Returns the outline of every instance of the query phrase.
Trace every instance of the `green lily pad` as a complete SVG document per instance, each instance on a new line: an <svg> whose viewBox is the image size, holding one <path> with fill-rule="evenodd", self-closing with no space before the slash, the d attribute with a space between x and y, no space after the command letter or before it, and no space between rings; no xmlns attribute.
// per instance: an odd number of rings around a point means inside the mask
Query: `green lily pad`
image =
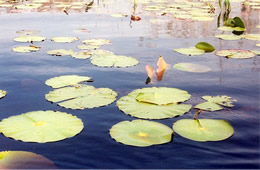
<svg viewBox="0 0 260 170"><path fill-rule="evenodd" d="M90 52L93 57L97 57L108 56L113 55L115 54L111 51L105 50L98 49L100 50L91 50Z"/></svg>
<svg viewBox="0 0 260 170"><path fill-rule="evenodd" d="M178 134L183 137L191 140L200 142L213 141L221 141L226 139L232 136L234 132L234 130L230 123L225 120L204 119L199 119L195 120L191 119L183 119L179 120L173 124L173 130Z"/></svg>
<svg viewBox="0 0 260 170"><path fill-rule="evenodd" d="M84 50L91 50L100 48L100 46L98 45L83 45L85 44L77 46L79 48L77 49Z"/></svg>
<svg viewBox="0 0 260 170"><path fill-rule="evenodd" d="M105 55L103 56L93 56L91 59L91 63L94 65L101 67L129 67L134 66L138 64L138 60L132 57L123 56L119 55Z"/></svg>
<svg viewBox="0 0 260 170"><path fill-rule="evenodd" d="M255 57L256 55L255 53L249 50L241 50L235 49L232 49L228 50L222 50L218 51L215 53L216 55L225 57L230 58L243 59Z"/></svg>
<svg viewBox="0 0 260 170"><path fill-rule="evenodd" d="M43 156L32 152L22 151L3 151L1 152L0 153L0 165L1 169L56 169L55 163Z"/></svg>
<svg viewBox="0 0 260 170"><path fill-rule="evenodd" d="M245 37L243 35L239 35L241 36L230 34L231 35L224 34L220 34L222 35L216 35L215 37L225 40L239 40L243 38Z"/></svg>
<svg viewBox="0 0 260 170"><path fill-rule="evenodd" d="M6 96L7 92L3 90L0 90L0 99Z"/></svg>
<svg viewBox="0 0 260 170"><path fill-rule="evenodd" d="M235 24L234 27L236 27L245 28L244 23L241 18L237 17L234 17L233 19Z"/></svg>
<svg viewBox="0 0 260 170"><path fill-rule="evenodd" d="M74 52L71 50L61 49L57 49L55 50L51 50L47 52L49 55L61 56L72 55Z"/></svg>
<svg viewBox="0 0 260 170"><path fill-rule="evenodd" d="M208 101L211 102L224 106L229 107L233 107L234 105L232 103L238 100L233 99L229 96L222 95L224 96L204 96L202 97L203 99Z"/></svg>
<svg viewBox="0 0 260 170"><path fill-rule="evenodd" d="M182 48L174 49L174 51L179 53L182 54L191 56L194 55L201 55L205 53L205 51L200 49L198 49L194 47L189 47L191 48Z"/></svg>
<svg viewBox="0 0 260 170"><path fill-rule="evenodd" d="M206 42L200 42L195 45L195 46L197 49L204 50L206 52L213 52L215 49L212 45Z"/></svg>
<svg viewBox="0 0 260 170"><path fill-rule="evenodd" d="M43 5L41 4L34 3L30 3L28 4L23 4L14 6L15 9L37 9L41 7Z"/></svg>
<svg viewBox="0 0 260 170"><path fill-rule="evenodd" d="M91 53L88 51L81 51L79 52L75 52L70 55L74 58L81 59L87 59L91 57Z"/></svg>
<svg viewBox="0 0 260 170"><path fill-rule="evenodd" d="M54 90L45 95L46 100L57 103L59 106L71 109L79 109L92 108L104 106L108 105L112 103L116 100L117 93L112 90L108 88L96 88L92 86L86 85L76 85L78 86L70 87L66 87Z"/></svg>
<svg viewBox="0 0 260 170"><path fill-rule="evenodd" d="M246 34L245 37L245 39L252 40L260 41L260 34Z"/></svg>
<svg viewBox="0 0 260 170"><path fill-rule="evenodd" d="M86 76L70 75L63 75L65 76L54 77L47 80L46 80L45 84L52 87L53 88L58 88L68 86L72 86L76 85L81 82L86 82L91 80L91 77Z"/></svg>
<svg viewBox="0 0 260 170"><path fill-rule="evenodd" d="M260 55L260 51L258 50L249 50L252 52L256 54L256 55Z"/></svg>
<svg viewBox="0 0 260 170"><path fill-rule="evenodd" d="M53 41L59 43L69 43L79 40L79 38L77 37L54 37L50 39L52 40L50 41Z"/></svg>
<svg viewBox="0 0 260 170"><path fill-rule="evenodd" d="M107 44L111 44L111 41L110 40L102 39L86 39L88 40L83 40L82 43L90 45L99 46L106 45Z"/></svg>
<svg viewBox="0 0 260 170"><path fill-rule="evenodd" d="M40 48L41 47L33 46L17 46L19 47L15 47L14 46L13 51L23 53L35 52L39 50Z"/></svg>
<svg viewBox="0 0 260 170"><path fill-rule="evenodd" d="M15 32L18 34L29 35L37 34L41 32L37 30L20 30Z"/></svg>
<svg viewBox="0 0 260 170"><path fill-rule="evenodd" d="M15 38L14 41L21 42L40 42L46 40L46 38L41 36L22 36Z"/></svg>
<svg viewBox="0 0 260 170"><path fill-rule="evenodd" d="M219 30L226 31L245 31L245 28L235 27L221 26L223 27L218 27Z"/></svg>
<svg viewBox="0 0 260 170"><path fill-rule="evenodd" d="M177 104L187 100L190 98L190 94L186 91L174 88L161 87L157 88L158 87L148 88L138 89L133 91L126 96L123 97L118 100L117 103L118 108L125 113L130 115L134 117L148 119L160 119L171 118L177 116L182 115L190 110L192 106L187 104Z"/></svg>
<svg viewBox="0 0 260 170"><path fill-rule="evenodd" d="M207 66L202 65L198 64L190 63L178 63L174 65L173 68L183 71L192 72L198 73L202 73L207 72L211 70L212 69Z"/></svg>
<svg viewBox="0 0 260 170"><path fill-rule="evenodd" d="M222 109L224 108L219 105L213 102L212 102L206 101L208 102L204 102L199 104L193 107L195 108L208 111L215 111L224 110Z"/></svg>
<svg viewBox="0 0 260 170"><path fill-rule="evenodd" d="M127 145L135 146L140 147L144 147L161 144L167 143L171 141L173 132L172 129L167 126L157 122L144 120L134 120L132 121L124 121L120 122L112 127L110 130L110 134L112 138L116 140L118 142Z"/></svg>
<svg viewBox="0 0 260 170"><path fill-rule="evenodd" d="M4 119L0 123L0 131L6 136L12 138L16 140L20 140L24 142L35 142L42 143L58 141L68 138L72 137L81 132L83 128L83 124L81 120L75 116L62 112L47 110L49 111L38 111L28 112L20 115L14 116Z"/></svg>
<svg viewBox="0 0 260 170"><path fill-rule="evenodd" d="M214 20L214 17L206 16L194 16L193 15L192 20L199 21L210 21Z"/></svg>

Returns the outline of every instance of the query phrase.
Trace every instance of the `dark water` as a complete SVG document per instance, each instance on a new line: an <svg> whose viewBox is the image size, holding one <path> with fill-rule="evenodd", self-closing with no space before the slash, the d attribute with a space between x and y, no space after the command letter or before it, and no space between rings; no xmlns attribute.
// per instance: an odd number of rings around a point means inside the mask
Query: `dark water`
<svg viewBox="0 0 260 170"><path fill-rule="evenodd" d="M17 141L0 135L1 151L8 150L20 150L38 153L54 161L58 168L124 168L185 169L194 168L198 169L221 168L227 169L234 168L259 169L259 129L259 81L260 61L259 56L249 59L228 59L209 53L199 56L185 56L172 51L177 48L194 46L197 42L206 41L212 44L218 49L260 49L255 47L256 41L249 40L227 41L217 39L213 36L222 32L217 29L216 19L210 22L187 22L180 20L172 19L168 16L159 17L167 21L162 24L152 24L148 22L151 16L139 14L143 20L130 23L130 16L123 18L114 18L107 14L93 10L88 13L74 12L67 14L58 11L41 13L36 12L8 13L0 13L1 26L0 31L0 89L8 91L8 95L0 100L0 119L6 118L10 116L37 110L57 110L73 114L80 118L84 123L84 130L76 136L62 141L42 144ZM186 90L193 96L187 103L195 105L202 101L201 96L206 95L227 95L238 100L230 111L221 111L209 113L200 113L199 118L223 119L230 122L236 131L230 139L218 142L199 142L191 141L175 134L171 143L143 148L127 146L116 142L109 136L109 129L115 124L121 121L136 119L121 112L116 106L115 102L108 106L94 109L76 110L65 109L46 101L44 97L51 89L43 83L49 78L67 74L74 74L90 76L94 79L93 86L98 87L108 87L117 92L119 98L138 88L157 86L158 87L174 87ZM139 64L135 67L123 68L102 68L91 65L90 60L80 60L67 56L49 56L46 52L52 49L64 48L76 51L80 41L66 44L53 43L49 39L56 36L77 36L82 40L90 38L103 38L111 40L113 44L101 47L112 51L116 54L132 56L139 60ZM38 53L14 53L11 48L23 44L15 42L13 38L17 37L16 31L23 29L41 30L40 35L45 36L48 40L34 44L42 47ZM155 66L160 54L171 67L166 72L161 82L145 85L146 78L145 65ZM172 68L174 64L180 62L193 62L209 66L213 70L207 73L191 73L179 71ZM259 10L250 10L244 18L248 33L260 33L256 27L259 23ZM178 120L184 118L192 118L195 110L191 110L192 113L187 113L180 117L158 121L170 127ZM108 5L101 9L107 9L109 14L119 10L124 11L120 6L120 1L114 1L115 5ZM86 27L91 33L75 34L73 30ZM132 10L130 2L122 5L126 13ZM240 16L239 10L234 10L234 16Z"/></svg>

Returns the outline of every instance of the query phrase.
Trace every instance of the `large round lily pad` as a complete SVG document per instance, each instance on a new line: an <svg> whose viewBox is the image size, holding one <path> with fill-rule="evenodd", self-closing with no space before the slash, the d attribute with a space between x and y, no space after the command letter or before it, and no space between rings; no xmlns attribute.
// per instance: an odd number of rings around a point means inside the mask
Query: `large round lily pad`
<svg viewBox="0 0 260 170"><path fill-rule="evenodd" d="M46 40L46 38L41 36L22 36L15 38L14 41L21 42L40 42Z"/></svg>
<svg viewBox="0 0 260 170"><path fill-rule="evenodd" d="M215 53L216 55L225 57L230 58L243 59L255 57L256 55L255 53L249 50L232 49L231 49L227 50L222 50L218 51Z"/></svg>
<svg viewBox="0 0 260 170"><path fill-rule="evenodd" d="M191 72L200 73L207 72L211 70L212 69L207 66L198 64L190 63L178 63L173 66L176 69L183 71Z"/></svg>
<svg viewBox="0 0 260 170"><path fill-rule="evenodd" d="M94 65L101 67L127 67L134 66L138 64L138 60L132 57L123 56L113 55L105 55L103 56L95 56L91 58L91 63Z"/></svg>
<svg viewBox="0 0 260 170"><path fill-rule="evenodd" d="M86 76L70 75L63 75L65 76L60 76L51 78L45 81L46 85L51 86L53 88L58 88L67 86L76 85L81 82L90 81L91 79L91 77Z"/></svg>
<svg viewBox="0 0 260 170"><path fill-rule="evenodd" d="M204 119L199 119L195 120L191 119L183 119L179 120L173 124L173 130L180 135L185 138L192 140L201 142L212 141L219 141L224 140L232 136L234 132L234 130L230 123L224 120Z"/></svg>
<svg viewBox="0 0 260 170"><path fill-rule="evenodd" d="M201 55L205 53L205 51L194 47L189 47L191 48L184 48L174 49L174 51L178 52L178 53L191 56L194 55Z"/></svg>
<svg viewBox="0 0 260 170"><path fill-rule="evenodd" d="M135 120L131 121L123 121L115 125L110 129L110 133L111 137L117 141L126 145L136 146L141 147L146 147L148 146L162 144L167 143L171 141L173 132L172 129L167 126L157 122L144 120Z"/></svg>
<svg viewBox="0 0 260 170"><path fill-rule="evenodd" d="M72 137L81 132L83 128L83 124L81 120L75 116L62 112L47 110L49 111L38 111L28 112L20 115L14 116L4 119L0 123L0 131L6 136L12 138L16 140L20 140L24 142L35 142L42 143L58 141L68 138Z"/></svg>
<svg viewBox="0 0 260 170"><path fill-rule="evenodd" d="M3 169L56 169L55 163L43 156L32 152L22 151L3 151L1 152L0 153L0 168Z"/></svg>
<svg viewBox="0 0 260 170"><path fill-rule="evenodd" d="M54 37L50 39L52 40L50 41L53 41L59 43L69 43L79 40L79 38L77 37Z"/></svg>
<svg viewBox="0 0 260 170"><path fill-rule="evenodd" d="M45 95L46 100L50 101L51 102L57 102L58 105L62 107L73 109L78 109L93 108L98 107L105 106L110 104L116 100L117 93L112 90L108 88L96 88L92 86L84 85L78 85L74 87L66 87L54 90Z"/></svg>
<svg viewBox="0 0 260 170"><path fill-rule="evenodd" d="M0 90L0 99L4 97L5 95L6 97L7 92L3 90Z"/></svg>
<svg viewBox="0 0 260 170"><path fill-rule="evenodd" d="M182 115L190 110L192 106L187 104L179 104L177 103L185 101L190 98L190 94L186 91L174 88L161 87L157 88L158 87L148 88L138 89L133 91L126 96L122 97L117 102L117 107L125 113L135 117L147 119L158 119L171 118L177 116Z"/></svg>

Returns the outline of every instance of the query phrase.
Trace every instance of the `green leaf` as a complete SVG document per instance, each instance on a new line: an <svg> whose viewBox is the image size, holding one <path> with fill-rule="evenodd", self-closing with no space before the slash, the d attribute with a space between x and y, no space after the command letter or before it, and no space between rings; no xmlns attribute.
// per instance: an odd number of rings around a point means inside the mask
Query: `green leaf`
<svg viewBox="0 0 260 170"><path fill-rule="evenodd" d="M3 90L0 90L0 99L6 96L7 92Z"/></svg>
<svg viewBox="0 0 260 170"><path fill-rule="evenodd" d="M194 47L189 47L191 48L182 48L174 49L174 51L179 53L182 54L191 56L194 55L201 55L205 53L205 51L200 49L198 49Z"/></svg>
<svg viewBox="0 0 260 170"><path fill-rule="evenodd" d="M101 67L129 67L134 66L138 64L138 60L134 59L136 58L131 57L115 55L107 55L101 56L102 55L98 56L93 56L91 59L91 63L94 65Z"/></svg>
<svg viewBox="0 0 260 170"><path fill-rule="evenodd" d="M71 50L61 49L57 49L55 50L51 50L47 52L49 55L61 56L72 55L74 52Z"/></svg>
<svg viewBox="0 0 260 170"><path fill-rule="evenodd" d="M45 84L52 87L53 88L58 88L62 87L69 86L77 85L78 83L90 81L91 79L91 77L86 76L70 75L63 75L65 76L60 76L51 78L47 80L46 80Z"/></svg>
<svg viewBox="0 0 260 170"><path fill-rule="evenodd" d="M37 30L20 30L15 32L18 34L29 35L37 34L41 32Z"/></svg>
<svg viewBox="0 0 260 170"><path fill-rule="evenodd" d="M222 95L224 96L204 96L202 97L203 99L208 101L211 102L222 105L228 107L233 107L234 105L232 103L238 100L233 99L229 96Z"/></svg>
<svg viewBox="0 0 260 170"><path fill-rule="evenodd" d="M79 52L74 52L70 55L74 58L81 59L87 59L91 57L91 53L88 51L81 51Z"/></svg>
<svg viewBox="0 0 260 170"><path fill-rule="evenodd" d="M234 23L234 27L246 28L245 27L244 23L241 18L237 17L234 17L233 20L235 24Z"/></svg>
<svg viewBox="0 0 260 170"><path fill-rule="evenodd" d="M121 143L127 145L140 147L144 147L161 144L167 143L171 141L173 132L171 128L160 123L144 120L135 120L131 121L124 121L120 122L112 127L110 130L110 134L112 138Z"/></svg>
<svg viewBox="0 0 260 170"><path fill-rule="evenodd" d="M255 57L256 55L255 53L249 50L243 50L231 49L229 50L221 50L216 52L215 54L219 56L227 57L228 58L243 59Z"/></svg>
<svg viewBox="0 0 260 170"><path fill-rule="evenodd" d="M198 64L190 63L178 63L174 65L173 68L183 71L192 72L198 73L202 73L207 72L211 70L212 69L207 66L202 65Z"/></svg>
<svg viewBox="0 0 260 170"><path fill-rule="evenodd" d="M50 39L52 40L50 41L53 41L59 43L69 43L79 40L79 38L77 37L54 37Z"/></svg>
<svg viewBox="0 0 260 170"><path fill-rule="evenodd" d="M199 104L193 107L195 108L207 111L216 111L224 109L223 108L217 104L216 103L207 101L208 102L204 102Z"/></svg>
<svg viewBox="0 0 260 170"><path fill-rule="evenodd" d="M260 34L246 34L245 37L245 39L252 40L260 41Z"/></svg>
<svg viewBox="0 0 260 170"><path fill-rule="evenodd" d="M225 40L239 40L243 38L245 37L242 35L238 36L238 35L229 34L231 35L223 34L219 34L221 35L216 35L215 37Z"/></svg>
<svg viewBox="0 0 260 170"><path fill-rule="evenodd" d="M39 50L40 48L41 47L33 46L17 46L19 47L15 47L14 46L13 51L23 53L35 52Z"/></svg>
<svg viewBox="0 0 260 170"><path fill-rule="evenodd" d="M206 52L213 52L215 49L212 45L206 42L201 42L197 43L195 47L198 49L203 50Z"/></svg>
<svg viewBox="0 0 260 170"><path fill-rule="evenodd" d="M92 50L100 48L100 46L98 45L83 45L85 44L77 46L79 48L77 49L84 50Z"/></svg>
<svg viewBox="0 0 260 170"><path fill-rule="evenodd" d="M117 102L117 107L125 113L130 115L134 117L148 119L160 119L171 118L177 116L182 115L190 110L192 106L185 104L179 104L177 103L185 101L190 98L190 94L186 91L174 88L160 87L154 87L150 88L137 89L133 91L126 96L122 97Z"/></svg>
<svg viewBox="0 0 260 170"><path fill-rule="evenodd" d="M62 112L47 110L49 111L38 111L28 112L20 115L14 116L4 119L0 123L0 131L6 136L12 138L16 140L20 140L24 142L35 142L42 143L58 141L75 136L77 134L83 129L83 124L81 120L75 116Z"/></svg>
<svg viewBox="0 0 260 170"><path fill-rule="evenodd" d="M106 45L107 44L111 44L111 41L110 40L102 39L86 39L88 40L84 40L81 42L88 45L99 46Z"/></svg>
<svg viewBox="0 0 260 170"><path fill-rule="evenodd" d="M22 36L15 38L14 41L21 42L38 42L46 40L46 38L41 36Z"/></svg>
<svg viewBox="0 0 260 170"><path fill-rule="evenodd" d="M213 141L221 141L226 139L232 136L234 132L234 130L230 123L224 120L204 119L199 119L195 120L189 119L183 119L179 120L173 124L173 130L178 134L183 137L191 140L200 142Z"/></svg>
<svg viewBox="0 0 260 170"><path fill-rule="evenodd" d="M45 95L46 100L47 100L51 102L56 102L59 106L71 109L78 109L93 108L98 107L105 106L110 104L116 100L117 93L112 90L108 88L96 88L92 86L84 85L76 85L78 86L60 88L49 92L49 93Z"/></svg>

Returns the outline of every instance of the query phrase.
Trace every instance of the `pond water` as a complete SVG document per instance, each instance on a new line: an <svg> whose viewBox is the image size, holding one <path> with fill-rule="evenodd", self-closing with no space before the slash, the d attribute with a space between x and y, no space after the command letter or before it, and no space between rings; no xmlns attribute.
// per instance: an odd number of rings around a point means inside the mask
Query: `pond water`
<svg viewBox="0 0 260 170"><path fill-rule="evenodd" d="M86 168L151 168L156 169L221 168L228 169L233 168L260 169L259 149L260 145L259 136L259 91L259 65L260 61L259 56L248 59L229 59L217 56L213 53L208 53L198 56L187 56L174 52L173 49L193 46L197 43L203 41L210 43L218 50L223 49L237 49L260 50L256 47L257 41L244 39L233 41L227 41L213 37L224 32L217 29L218 2L210 1L216 8L216 15L212 21L193 21L185 19L177 19L168 13L161 15L154 11L145 10L146 6L157 3L151 2L147 4L138 2L135 10L133 2L120 0L96 1L86 11L86 6L80 9L58 8L55 0L50 2L44 1L44 5L37 9L16 9L13 5L30 3L34 1L12 2L10 7L0 7L0 14L1 27L0 36L0 89L7 91L8 95L0 100L0 120L18 114L39 110L55 110L70 113L80 118L84 123L84 130L74 137L57 142L45 143L26 143L8 138L1 134L0 138L2 151L9 150L17 150L28 151L43 155L54 162L58 168L71 168L75 169ZM185 103L195 105L203 101L202 96L207 95L227 95L238 100L231 109L214 112L202 112L198 118L224 119L230 122L235 131L233 136L223 141L215 142L197 142L186 139L175 133L173 140L166 144L147 147L133 147L118 143L109 136L109 129L120 121L137 119L125 114L118 109L115 102L107 106L93 109L76 110L66 109L46 101L44 96L53 89L44 84L46 80L53 77L68 74L74 74L93 77L94 82L90 85L110 88L118 93L117 99L126 95L133 90L146 87L171 87L178 88L188 91L193 97ZM82 39L101 38L111 40L112 44L101 47L117 54L135 57L140 62L137 66L125 68L103 68L92 65L89 59L83 60L73 58L69 56L52 56L47 54L48 50L63 48L78 51L77 46L81 44ZM255 26L260 25L260 16L259 9L253 9L250 5L243 6L241 2L232 2L230 17L240 16L246 25L246 33L259 34L260 29ZM15 32L20 30L39 30L41 36L45 36L47 40L43 42L37 42L33 44L42 47L38 52L30 53L15 53L11 49L21 44L12 40L20 35ZM159 56L163 56L165 61L170 65L166 71L162 81L145 84L147 76L144 66L149 65L155 68ZM209 66L212 70L206 73L192 73L176 70L171 66L180 62L191 62ZM189 113L171 119L155 120L170 127L178 120L185 118L192 118L196 110L192 108ZM57 36L76 36L81 40L72 43L54 43L49 39ZM133 13L141 17L141 21L130 21ZM110 16L115 13L127 14L127 16L119 18ZM76 1L58 1L62 4L69 4ZM87 29L87 33L74 31L82 28ZM161 4L174 4L175 1L166 2L162 1ZM150 19L160 19L151 23ZM8 2L1 1L0 5Z"/></svg>

